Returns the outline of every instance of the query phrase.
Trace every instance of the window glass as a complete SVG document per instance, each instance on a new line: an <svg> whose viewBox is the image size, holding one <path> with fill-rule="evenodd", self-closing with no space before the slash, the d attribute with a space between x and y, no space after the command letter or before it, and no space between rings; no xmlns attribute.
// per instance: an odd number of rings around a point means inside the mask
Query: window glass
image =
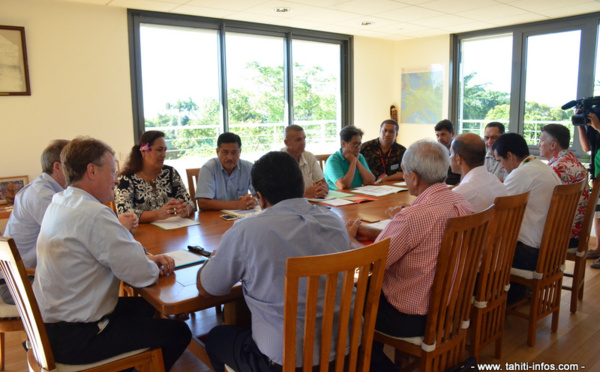
<svg viewBox="0 0 600 372"><path fill-rule="evenodd" d="M498 121L503 123L508 127L510 108L510 94L512 51L512 35L497 35L490 37L485 37L462 40L460 47L461 54L459 76L460 85L459 102L459 112L458 129L460 133L469 132L476 133L482 136L486 124L491 121Z"/></svg>
<svg viewBox="0 0 600 372"><path fill-rule="evenodd" d="M537 146L543 125L551 123L558 123L568 126L571 132L571 143L573 143L574 131L570 120L573 110L562 110L561 106L577 97L577 85L581 32L578 30L573 31L530 36L527 39L525 93L524 126L523 135L529 145ZM548 53L556 47L560 45L560 53Z"/></svg>
<svg viewBox="0 0 600 372"><path fill-rule="evenodd" d="M191 28L146 24L142 24L140 28L143 104L146 131L154 129L164 131L168 148L167 163L177 167L180 174L185 174L185 168L199 167L198 157L207 159L214 156L217 136L222 130L222 124L219 113L218 48L216 31Z"/></svg>
<svg viewBox="0 0 600 372"><path fill-rule="evenodd" d="M338 135L341 128L341 117L340 46L336 44L331 44L299 40L293 40L292 44L293 52L293 87L294 123L303 127L307 137L306 144L306 149L316 154L334 153L339 147Z"/></svg>
<svg viewBox="0 0 600 372"><path fill-rule="evenodd" d="M285 101L284 96L284 39L280 38L234 33L227 33L226 38L228 109L229 131L239 134L242 140L243 158L254 160L269 151L282 149L283 143Z"/></svg>

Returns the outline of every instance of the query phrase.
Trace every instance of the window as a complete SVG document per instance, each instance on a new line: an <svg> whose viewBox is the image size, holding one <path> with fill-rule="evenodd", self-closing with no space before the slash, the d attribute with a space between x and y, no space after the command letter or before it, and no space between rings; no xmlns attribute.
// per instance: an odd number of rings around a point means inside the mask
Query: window
<svg viewBox="0 0 600 372"><path fill-rule="evenodd" d="M569 127L572 134L572 144L576 154L584 155L577 138L578 133L571 124L572 109L563 111L560 106L574 99L593 95L596 83L590 78L598 61L596 54L600 13L467 33L453 36L453 79L459 83L453 87L454 97L451 106L451 117L456 121L461 132L475 132L482 135L484 125L491 121L502 121L509 131L522 134L530 145L532 153L538 153L537 148L541 127L549 123L559 123ZM600 89L596 87L596 95Z"/></svg>
<svg viewBox="0 0 600 372"><path fill-rule="evenodd" d="M167 163L177 168L180 174L185 178L185 169L197 167L215 155L217 136L226 131L234 132L242 137L243 159L254 160L266 152L283 148L284 128L291 123L302 125L307 135L307 150L317 153L331 153L339 146L339 132L343 123L352 122L351 91L351 36L234 21L130 10L129 15L131 67L132 71L134 131L137 139L144 131L154 129L165 131L169 149Z"/></svg>

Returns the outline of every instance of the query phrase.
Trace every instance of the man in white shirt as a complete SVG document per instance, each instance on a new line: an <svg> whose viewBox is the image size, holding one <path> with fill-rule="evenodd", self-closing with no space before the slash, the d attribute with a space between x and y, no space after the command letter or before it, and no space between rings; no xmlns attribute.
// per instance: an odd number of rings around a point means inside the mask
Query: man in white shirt
<svg viewBox="0 0 600 372"><path fill-rule="evenodd" d="M518 269L529 270L535 270L544 227L554 187L563 183L551 167L529 154L529 149L525 140L521 135L514 133L506 133L499 137L493 145L494 154L508 173L504 183L510 196L530 191L530 194L519 235L512 266ZM508 302L512 303L525 295L525 287L513 283L509 292Z"/></svg>
<svg viewBox="0 0 600 372"><path fill-rule="evenodd" d="M286 147L281 150L287 152L295 158L298 163L304 179L304 197L309 198L324 198L327 194L329 190L327 183L324 179L324 174L316 158L312 153L305 151L306 140L306 136L303 128L298 125L293 124L286 127L285 132L285 137L284 142Z"/></svg>
<svg viewBox="0 0 600 372"><path fill-rule="evenodd" d="M141 288L155 283L159 276L172 274L175 263L169 256L146 256L144 248L119 221L111 209L104 204L113 200L117 183L114 151L103 142L87 137L80 137L71 141L62 151L61 158L67 189L54 195L43 219L37 243L37 268L33 289L44 321L55 361L67 364L84 364L96 362L127 352L145 348L162 348L166 372L185 350L191 339L191 333L186 324L178 320L154 318L155 309L140 297L119 297L120 280Z"/></svg>
<svg viewBox="0 0 600 372"><path fill-rule="evenodd" d="M507 195L506 187L500 182L496 176L488 172L484 164L486 149L484 141L477 135L473 133L465 133L455 137L452 143L450 151L450 156L452 172L461 174L461 183L452 190L464 196L464 198L471 203L476 213L483 211L493 203L496 197Z"/></svg>
<svg viewBox="0 0 600 372"><path fill-rule="evenodd" d="M494 156L492 148L494 143L501 135L505 133L505 127L502 123L498 122L491 122L486 125L484 135L484 141L487 149L485 157L485 166L488 171L496 176L500 181L504 181L506 177L507 173L502 165Z"/></svg>

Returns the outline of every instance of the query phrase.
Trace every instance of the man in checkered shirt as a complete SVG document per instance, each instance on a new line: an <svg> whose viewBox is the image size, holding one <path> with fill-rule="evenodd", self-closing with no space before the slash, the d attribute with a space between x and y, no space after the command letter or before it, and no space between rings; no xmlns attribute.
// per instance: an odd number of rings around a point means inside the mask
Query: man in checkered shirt
<svg viewBox="0 0 600 372"><path fill-rule="evenodd" d="M392 220L382 232L360 225L360 221L348 222L347 227L350 237L362 240L381 240L391 236L391 240L376 325L376 329L395 337L415 337L424 335L431 288L433 282L438 255L447 219L467 215L474 213L473 208L460 194L450 191L444 182L450 165L448 150L441 144L427 140L421 140L410 146L404 155L401 166L410 194L418 197L409 205L401 205L390 209L389 213L394 215ZM395 371L393 363L383 354L383 344L374 343L371 367L371 371Z"/></svg>

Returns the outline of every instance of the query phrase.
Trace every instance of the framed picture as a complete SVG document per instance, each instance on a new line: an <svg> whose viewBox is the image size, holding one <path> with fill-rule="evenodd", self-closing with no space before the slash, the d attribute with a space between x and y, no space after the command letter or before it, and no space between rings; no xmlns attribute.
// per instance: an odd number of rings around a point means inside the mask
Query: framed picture
<svg viewBox="0 0 600 372"><path fill-rule="evenodd" d="M28 184L28 176L20 176L8 177L0 178L0 204L12 204L14 200L14 197L19 190Z"/></svg>
<svg viewBox="0 0 600 372"><path fill-rule="evenodd" d="M25 95L31 95L28 67L24 27L4 26L0 26L0 96Z"/></svg>

